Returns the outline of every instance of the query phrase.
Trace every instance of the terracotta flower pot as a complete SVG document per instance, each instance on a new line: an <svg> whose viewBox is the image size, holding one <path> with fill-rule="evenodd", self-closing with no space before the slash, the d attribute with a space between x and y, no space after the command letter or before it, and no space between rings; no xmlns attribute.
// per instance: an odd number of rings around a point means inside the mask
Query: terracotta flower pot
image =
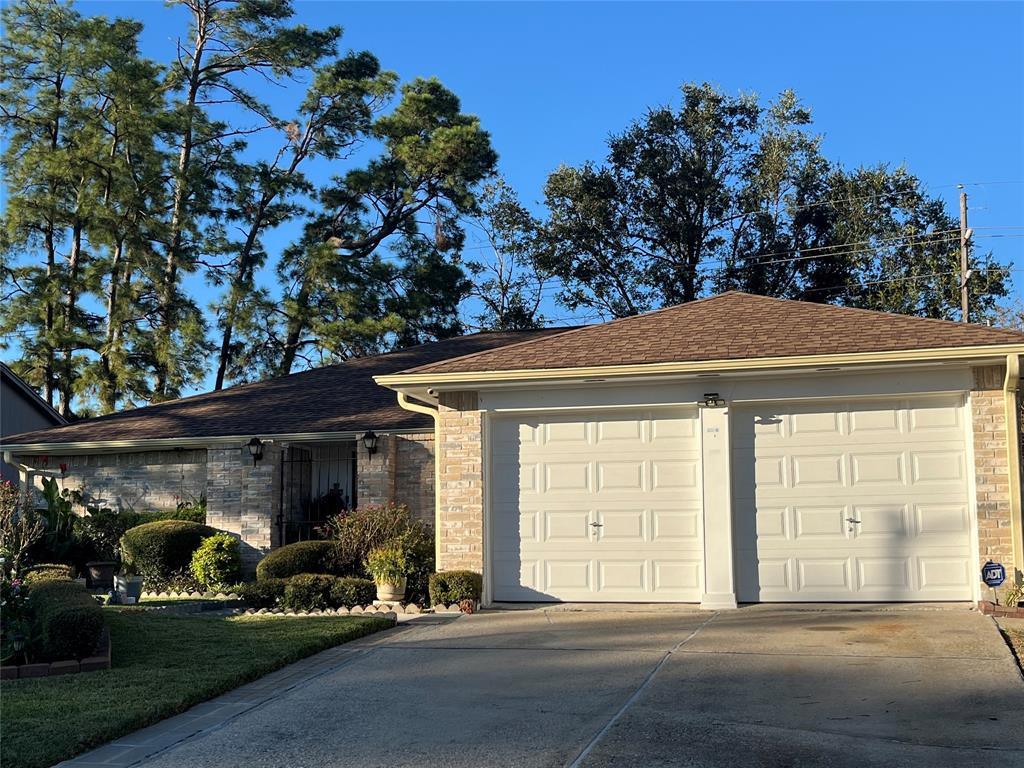
<svg viewBox="0 0 1024 768"><path fill-rule="evenodd" d="M404 598L407 584L407 579L403 578L399 584L391 584L379 582L376 583L377 593L377 600L384 602L400 602Z"/></svg>

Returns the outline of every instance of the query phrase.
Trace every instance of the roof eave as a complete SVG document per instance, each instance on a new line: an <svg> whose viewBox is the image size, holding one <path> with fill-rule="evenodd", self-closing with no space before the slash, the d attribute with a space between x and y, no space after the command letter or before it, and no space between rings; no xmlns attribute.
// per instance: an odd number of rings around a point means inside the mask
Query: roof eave
<svg viewBox="0 0 1024 768"><path fill-rule="evenodd" d="M114 452L185 449L200 449L212 446L240 444L252 439L253 433L241 435L171 438L149 438L114 440L59 441L7 444L2 445L3 454L70 454L92 452ZM358 439L366 430L357 431L257 434L265 442L289 442L347 440ZM380 434L418 434L424 432L424 427L403 429L375 429Z"/></svg>
<svg viewBox="0 0 1024 768"><path fill-rule="evenodd" d="M404 373L374 376L375 383L396 390L427 386L435 387L470 386L478 384L532 382L553 382L599 377L603 380L647 376L757 370L800 369L846 365L860 365L894 363L946 362L960 360L1004 359L1008 355L1024 355L1024 344L1000 344L965 347L956 347L760 358L744 358L702 361L674 362L568 368L513 369L508 370L442 373Z"/></svg>

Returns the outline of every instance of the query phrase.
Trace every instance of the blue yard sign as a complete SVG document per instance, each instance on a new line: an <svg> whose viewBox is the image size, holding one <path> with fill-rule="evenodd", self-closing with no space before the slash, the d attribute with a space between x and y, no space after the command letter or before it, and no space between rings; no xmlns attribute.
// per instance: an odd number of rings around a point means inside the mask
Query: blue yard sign
<svg viewBox="0 0 1024 768"><path fill-rule="evenodd" d="M1001 585L1005 580L1006 574L1004 566L1000 564L989 561L982 567L982 579L986 585L993 588Z"/></svg>

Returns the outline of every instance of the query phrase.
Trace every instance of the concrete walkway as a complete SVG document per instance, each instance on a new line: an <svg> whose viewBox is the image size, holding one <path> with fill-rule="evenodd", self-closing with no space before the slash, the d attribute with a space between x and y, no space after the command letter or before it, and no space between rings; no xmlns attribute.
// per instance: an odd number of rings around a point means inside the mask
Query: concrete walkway
<svg viewBox="0 0 1024 768"><path fill-rule="evenodd" d="M806 608L758 606L714 615L687 609L520 610L451 617L424 616L387 632L326 652L65 764L77 766L147 765L161 768L375 766L857 766L1024 766L1019 720L1024 709L1024 681L991 620L965 608Z"/></svg>

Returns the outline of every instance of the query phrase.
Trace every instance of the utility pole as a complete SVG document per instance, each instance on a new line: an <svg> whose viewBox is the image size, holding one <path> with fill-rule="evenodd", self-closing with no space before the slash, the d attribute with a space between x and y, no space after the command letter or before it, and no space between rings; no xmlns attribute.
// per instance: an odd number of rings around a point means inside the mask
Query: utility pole
<svg viewBox="0 0 1024 768"><path fill-rule="evenodd" d="M957 185L960 190L959 200L960 222L960 282L962 322L969 323L969 298L968 281L971 275L968 262L968 242L972 233L968 228L967 219L967 195L963 185Z"/></svg>

